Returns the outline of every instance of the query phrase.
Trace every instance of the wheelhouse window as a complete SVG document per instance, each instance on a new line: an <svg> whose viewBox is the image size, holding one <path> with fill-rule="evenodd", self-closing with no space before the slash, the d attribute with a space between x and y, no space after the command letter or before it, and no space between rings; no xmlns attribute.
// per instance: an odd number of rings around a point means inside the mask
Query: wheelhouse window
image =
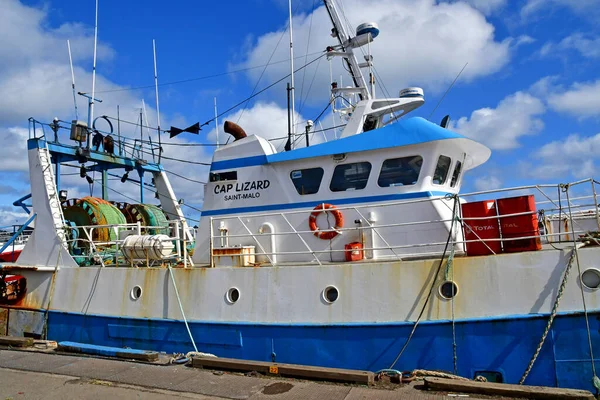
<svg viewBox="0 0 600 400"><path fill-rule="evenodd" d="M233 180L237 180L237 171L227 171L229 172L210 173L209 176L209 181L212 182L222 181Z"/></svg>
<svg viewBox="0 0 600 400"><path fill-rule="evenodd" d="M438 160L438 162L434 173L433 180L433 184L440 185L444 185L447 179L449 172L451 164L451 158L443 155L441 155Z"/></svg>
<svg viewBox="0 0 600 400"><path fill-rule="evenodd" d="M459 180L462 169L462 163L459 161L458 160L454 169L453 175L451 181L451 187L455 187Z"/></svg>
<svg viewBox="0 0 600 400"><path fill-rule="evenodd" d="M381 187L402 186L414 185L418 180L423 160L421 156L411 156L399 158L389 159L384 161L381 170L378 181L378 185Z"/></svg>
<svg viewBox="0 0 600 400"><path fill-rule="evenodd" d="M330 190L334 192L352 190L357 190L364 189L367 184L371 168L371 164L368 162L361 162L357 163L352 163L339 165L335 168L330 186Z"/></svg>
<svg viewBox="0 0 600 400"><path fill-rule="evenodd" d="M298 170L293 170L290 174L291 179L299 195L305 195L314 194L318 192L322 179L324 172L323 168L314 168Z"/></svg>

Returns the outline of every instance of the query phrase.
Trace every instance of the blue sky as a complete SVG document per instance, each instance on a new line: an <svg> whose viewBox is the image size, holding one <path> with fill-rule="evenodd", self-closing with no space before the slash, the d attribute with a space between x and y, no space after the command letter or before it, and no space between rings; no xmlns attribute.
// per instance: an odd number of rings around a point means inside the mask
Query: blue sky
<svg viewBox="0 0 600 400"><path fill-rule="evenodd" d="M600 75L597 65L600 58L600 0L475 0L461 1L405 0L344 0L343 8L350 25L375 20L382 32L372 46L380 94L385 90L394 95L403 87L420 86L425 90L426 104L412 113L438 122L446 113L452 116L452 128L491 147L494 153L488 163L469 173L462 190L467 191L542 182L567 182L594 175L600 152ZM209 121L213 115L213 99L216 95L220 111L224 110L288 73L287 1L279 0L213 2L148 0L144 3L100 0L97 92L104 101L95 113L115 115L119 103L122 118L135 121L142 98L145 102L149 120L155 125L154 88L131 89L153 85L152 38L157 42L162 127ZM94 0L1 0L3 12L0 16L0 121L0 226L23 220L24 215L10 205L18 197L29 192L25 148L28 116L49 122L54 116L67 120L74 118L66 40L71 40L78 90L87 91L91 88ZM236 108L227 117L242 124L247 132L272 138L286 135L285 85L284 81L250 102L243 112ZM333 39L328 35L330 26L319 0L294 1L294 23L296 67L314 59ZM296 76L298 121L315 118L328 102L329 64L324 58ZM201 205L203 187L175 176L171 177L176 193L192 205ZM173 147L166 149L168 156L210 162L211 148ZM195 180L206 180L206 168L166 161L166 169ZM72 197L90 194L77 176L65 176L63 180ZM190 135L177 138L174 142L215 142L214 124L208 127L197 138ZM467 68L432 116L433 109L465 63ZM336 80L349 81L336 61L332 66ZM188 207L185 214L198 219L199 212ZM110 185L126 194L135 194L122 189L117 180ZM85 114L85 101L78 99L80 114ZM134 135L133 127L126 126L123 133ZM331 116L324 115L323 124L331 124Z"/></svg>

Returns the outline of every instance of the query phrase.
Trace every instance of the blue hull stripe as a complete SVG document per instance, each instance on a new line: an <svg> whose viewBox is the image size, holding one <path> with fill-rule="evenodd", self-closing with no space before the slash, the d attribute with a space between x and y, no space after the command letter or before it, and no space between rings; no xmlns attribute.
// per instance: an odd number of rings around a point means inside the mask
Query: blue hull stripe
<svg viewBox="0 0 600 400"><path fill-rule="evenodd" d="M376 371L390 366L410 333L413 324L378 324L325 326L269 324L207 323L190 321L189 325L199 350L223 357L279 362ZM547 316L536 317L472 321L456 321L457 374L471 378L486 371L499 374L505 383L517 383L535 351L547 322ZM87 315L50 311L48 318L48 340L71 341L96 345L170 352L186 352L193 349L184 324L180 321ZM593 390L591 382L592 374L584 316L578 315L557 315L551 331L526 382L530 385L555 386ZM395 368L400 370L425 369L453 371L453 338L451 321L419 325L410 343ZM591 311L589 320L594 347L600 346L600 314ZM600 360L596 360L596 368L600 368Z"/></svg>
<svg viewBox="0 0 600 400"><path fill-rule="evenodd" d="M381 202L388 201L414 199L432 197L440 197L445 196L448 192L431 192L423 192L369 196L330 200L316 200L305 202L265 205L261 206L243 207L213 210L205 210L201 212L202 216L209 216L233 214L272 211L306 208L311 208L322 203L330 203L336 205L342 205Z"/></svg>

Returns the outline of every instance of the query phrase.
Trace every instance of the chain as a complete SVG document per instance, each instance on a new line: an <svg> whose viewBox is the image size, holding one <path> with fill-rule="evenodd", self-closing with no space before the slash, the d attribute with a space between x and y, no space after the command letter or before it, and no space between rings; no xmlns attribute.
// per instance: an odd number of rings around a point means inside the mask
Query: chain
<svg viewBox="0 0 600 400"><path fill-rule="evenodd" d="M558 291L557 296L550 315L547 325L536 350L530 361L528 366L520 380L519 383L521 386L523 384L530 372L536 360L540 353L546 338L549 332L558 309L560 301L564 292L570 271L574 261L576 252L575 246L571 252L571 255L562 281Z"/></svg>

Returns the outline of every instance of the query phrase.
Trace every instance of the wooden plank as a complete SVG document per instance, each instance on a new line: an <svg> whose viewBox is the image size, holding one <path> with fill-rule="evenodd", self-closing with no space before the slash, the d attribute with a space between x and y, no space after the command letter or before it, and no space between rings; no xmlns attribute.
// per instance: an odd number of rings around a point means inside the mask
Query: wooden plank
<svg viewBox="0 0 600 400"><path fill-rule="evenodd" d="M158 353L153 351L140 350L134 349L126 349L114 347L102 346L80 343L64 341L58 343L57 351L61 351L88 354L93 355L97 355L109 357L113 357L146 361L154 361L158 360Z"/></svg>
<svg viewBox="0 0 600 400"><path fill-rule="evenodd" d="M426 388L430 390L450 392L471 393L494 396L500 396L515 397L533 399L572 399L591 400L595 399L591 392L583 390L554 388L548 387L520 385L456 380L430 377L424 379Z"/></svg>
<svg viewBox="0 0 600 400"><path fill-rule="evenodd" d="M15 347L31 347L34 343L34 339L32 338L19 337L7 336L0 336L0 345Z"/></svg>
<svg viewBox="0 0 600 400"><path fill-rule="evenodd" d="M251 371L255 371L265 374L307 379L358 383L370 385L374 383L374 376L373 372L300 365L273 363L257 361L225 358L201 357L192 357L192 365L193 367L246 372Z"/></svg>

